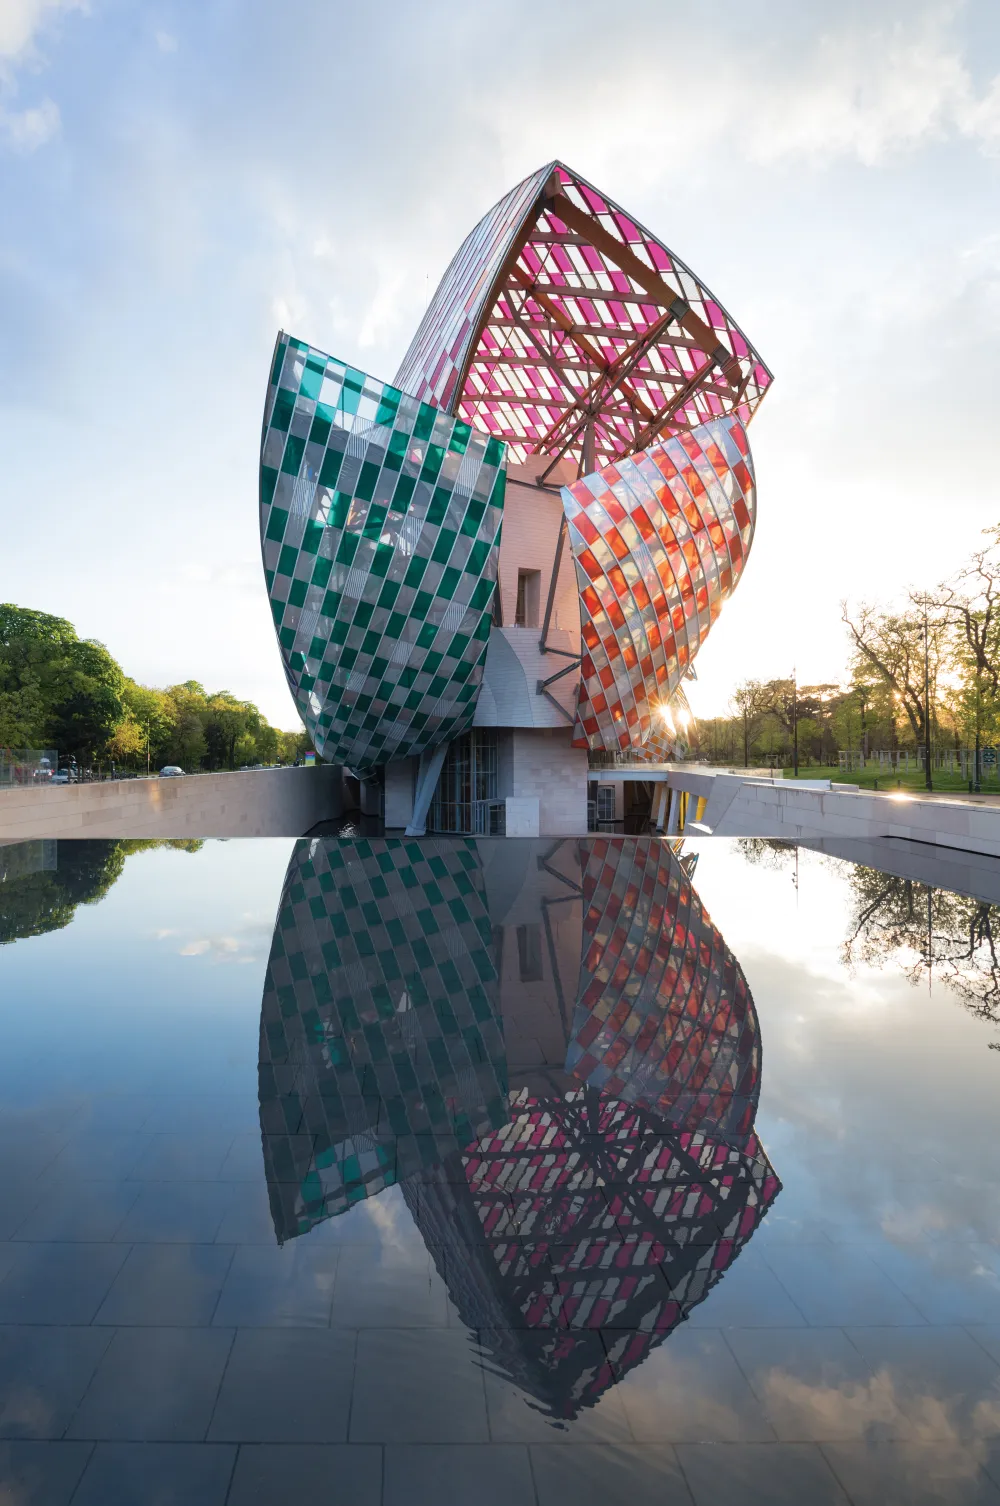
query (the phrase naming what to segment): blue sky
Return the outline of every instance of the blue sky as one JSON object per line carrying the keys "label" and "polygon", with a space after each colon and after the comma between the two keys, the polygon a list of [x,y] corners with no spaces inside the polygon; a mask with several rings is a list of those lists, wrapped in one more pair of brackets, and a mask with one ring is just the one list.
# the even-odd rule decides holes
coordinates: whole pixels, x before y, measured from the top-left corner
{"label": "blue sky", "polygon": [[813,0],[622,0],[612,9],[594,0],[388,0],[377,8],[324,0],[144,0],[0,0],[0,446],[0,598],[69,617],[83,635],[100,638],[136,678],[161,685],[191,676],[256,700],[278,725],[294,725],[267,610],[257,542],[256,477],[261,409],[278,326],[389,379],[437,280],[465,232],[510,185],[549,158],[561,157],[635,213],[695,268],[751,335],[777,380],[750,431],[759,481],[758,537],[745,577],[700,658],[695,710],[720,711],[740,677],[786,674],[795,661],[803,681],[836,678],[845,663],[840,597],[885,599],[949,573],[1000,515],[995,450],[1000,283],[1000,7],[993,1],[870,0],[833,6]]}

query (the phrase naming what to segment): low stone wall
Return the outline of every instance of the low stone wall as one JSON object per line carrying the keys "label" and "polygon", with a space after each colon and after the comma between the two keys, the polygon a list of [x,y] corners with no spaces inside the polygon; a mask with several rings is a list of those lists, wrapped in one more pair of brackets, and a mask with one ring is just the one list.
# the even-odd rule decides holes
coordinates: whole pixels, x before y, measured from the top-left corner
{"label": "low stone wall", "polygon": [[[757,782],[734,775],[716,776],[701,822],[691,824],[689,829],[724,836],[750,836],[783,838],[790,841],[830,838],[862,839],[900,838],[983,855],[1000,855],[1000,809],[957,800],[925,799],[901,795],[803,787],[791,781]],[[675,782],[683,788],[684,775]]]}
{"label": "low stone wall", "polygon": [[0,791],[0,842],[45,838],[100,837],[173,838],[202,837],[293,837],[302,835],[319,821],[336,818],[342,811],[342,769],[328,765],[207,774],[49,787],[41,786]]}

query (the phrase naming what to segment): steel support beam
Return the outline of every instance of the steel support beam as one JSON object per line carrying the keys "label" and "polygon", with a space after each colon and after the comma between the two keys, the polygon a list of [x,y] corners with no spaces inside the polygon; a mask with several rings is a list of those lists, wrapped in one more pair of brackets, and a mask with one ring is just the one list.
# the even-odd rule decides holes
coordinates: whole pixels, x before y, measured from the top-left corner
{"label": "steel support beam", "polygon": [[421,836],[425,834],[427,817],[450,743],[445,742],[420,754],[411,818],[405,832],[406,836]]}

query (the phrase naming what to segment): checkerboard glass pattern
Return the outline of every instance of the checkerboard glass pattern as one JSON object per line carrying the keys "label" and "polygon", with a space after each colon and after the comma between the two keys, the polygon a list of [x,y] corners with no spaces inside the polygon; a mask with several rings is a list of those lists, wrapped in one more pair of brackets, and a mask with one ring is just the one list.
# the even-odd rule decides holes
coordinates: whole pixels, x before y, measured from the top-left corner
{"label": "checkerboard glass pattern", "polygon": [[768,389],[772,374],[720,301],[676,254],[610,198],[562,163],[551,162],[516,185],[473,228],[444,274],[395,378],[397,384],[507,441],[515,462],[540,451],[555,454],[566,441],[574,459],[582,454],[580,436],[584,415],[593,413],[593,441],[600,466],[636,449],[636,421],[653,435],[676,424],[681,431],[729,413],[748,423]]}
{"label": "checkerboard glass pattern", "polygon": [[[755,1136],[740,1150],[704,1132],[682,1133],[644,1107],[584,1088],[556,1097],[537,1097],[524,1088],[511,1095],[511,1122],[447,1164],[422,1172],[403,1185],[403,1194],[461,1319],[480,1334],[484,1362],[530,1393],[549,1416],[566,1421],[597,1402],[605,1391],[642,1362],[708,1294],[738,1256],[777,1196],[781,1186]],[[585,1342],[602,1332],[610,1353]]]}
{"label": "checkerboard glass pattern", "polygon": [[485,659],[497,570],[505,484],[504,443],[281,332],[278,338],[265,410],[260,471],[260,520],[265,577],[285,670],[294,700],[320,754],[361,771],[450,740],[471,726]]}
{"label": "checkerboard glass pattern", "polygon": [[280,1243],[475,1141],[508,1121],[506,1058],[498,1004],[498,981],[480,861],[474,841],[387,839],[352,843],[318,839],[299,841],[288,867],[267,970],[261,1013],[259,1089],[263,1153],[273,1220]]}
{"label": "checkerboard glass pattern", "polygon": [[756,1009],[741,968],[702,905],[683,862],[666,842],[600,837],[581,844],[583,871],[583,956],[566,1066],[575,1077],[615,1098],[644,1105],[682,1130],[705,1133],[737,1146],[745,1145],[753,1129],[760,1087],[760,1037]]}
{"label": "checkerboard glass pattern", "polygon": [[739,581],[753,537],[756,511],[754,476],[746,433],[737,419],[723,418],[661,441],[643,453],[619,461],[562,489],[581,601],[582,645],[581,680],[574,744],[595,751],[626,751],[647,744],[660,710],[677,690],[719,611]]}

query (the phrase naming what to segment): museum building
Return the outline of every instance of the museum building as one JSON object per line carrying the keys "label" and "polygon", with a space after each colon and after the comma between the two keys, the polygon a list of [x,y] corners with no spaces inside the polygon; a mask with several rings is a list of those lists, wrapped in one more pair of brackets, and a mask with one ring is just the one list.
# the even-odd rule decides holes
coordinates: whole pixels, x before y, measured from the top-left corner
{"label": "museum building", "polygon": [[367,808],[376,800],[388,828],[530,835],[584,833],[593,821],[622,815],[615,766],[683,756],[688,715],[683,688],[708,630],[742,573],[755,529],[755,486],[746,431],[772,376],[723,306],[678,258],[628,214],[561,163],[550,163],[512,189],[474,227],[448,267],[391,385],[280,332],[266,400],[260,471],[261,539],[267,588],[289,688],[320,755],[360,778]]}

